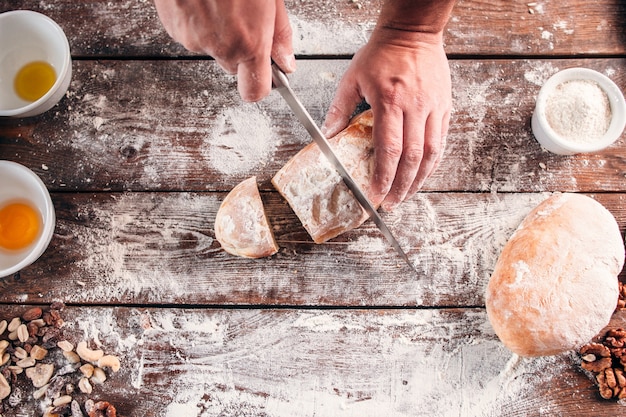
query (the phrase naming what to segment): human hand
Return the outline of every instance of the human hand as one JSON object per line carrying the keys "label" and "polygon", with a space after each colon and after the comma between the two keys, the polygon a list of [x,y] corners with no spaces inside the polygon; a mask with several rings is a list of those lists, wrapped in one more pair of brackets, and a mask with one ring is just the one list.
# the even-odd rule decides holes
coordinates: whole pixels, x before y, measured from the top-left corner
{"label": "human hand", "polygon": [[384,28],[374,32],[369,42],[356,54],[341,81],[324,123],[324,131],[330,138],[346,126],[357,105],[364,99],[371,107],[374,115],[373,136],[375,155],[375,167],[372,184],[373,203],[381,203],[383,210],[390,211],[421,188],[424,182],[434,171],[440,162],[445,146],[452,104],[450,70],[440,34],[426,34],[422,36]]}
{"label": "human hand", "polygon": [[238,89],[242,98],[246,101],[258,101],[267,96],[271,90],[271,58],[285,71],[292,73],[295,69],[295,60],[292,44],[292,32],[283,0],[190,0],[186,1],[154,0],[158,14],[169,35],[190,51],[210,54],[227,73],[238,75]]}

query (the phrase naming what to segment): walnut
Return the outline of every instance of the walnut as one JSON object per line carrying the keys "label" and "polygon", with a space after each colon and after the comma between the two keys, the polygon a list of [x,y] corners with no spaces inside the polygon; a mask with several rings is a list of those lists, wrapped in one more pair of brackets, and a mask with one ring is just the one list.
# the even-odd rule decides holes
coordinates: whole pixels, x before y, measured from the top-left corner
{"label": "walnut", "polygon": [[117,416],[115,407],[108,402],[104,401],[99,401],[92,404],[86,402],[85,407],[89,417],[115,417]]}
{"label": "walnut", "polygon": [[626,368],[626,330],[622,329],[616,329],[612,330],[609,330],[603,343],[610,348],[611,353],[615,360],[620,362],[623,367]]}
{"label": "walnut", "polygon": [[622,370],[614,368],[607,368],[598,374],[596,378],[601,396],[606,399],[617,398],[621,399],[626,397],[626,377]]}
{"label": "walnut", "polygon": [[626,399],[626,377],[625,373],[626,363],[626,330],[621,329],[611,329],[600,339],[600,343],[590,343],[583,346],[580,350],[581,360],[582,358],[581,367],[586,370],[595,373],[597,383],[600,395],[606,399]]}
{"label": "walnut", "polygon": [[599,372],[607,368],[611,367],[612,363],[611,353],[609,348],[603,344],[599,343],[590,343],[583,346],[580,350],[582,361],[581,365],[583,369],[592,372]]}
{"label": "walnut", "polygon": [[621,329],[613,329],[608,331],[605,338],[604,343],[606,345],[613,348],[623,348],[626,344],[626,330],[619,328]]}

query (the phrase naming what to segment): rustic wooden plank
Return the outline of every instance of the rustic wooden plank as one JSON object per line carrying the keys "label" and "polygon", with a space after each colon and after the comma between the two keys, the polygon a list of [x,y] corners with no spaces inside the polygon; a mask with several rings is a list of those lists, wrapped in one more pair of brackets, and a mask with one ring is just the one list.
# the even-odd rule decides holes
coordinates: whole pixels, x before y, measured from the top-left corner
{"label": "rustic wooden plank", "polygon": [[[57,194],[53,196],[58,220],[51,246],[39,261],[23,270],[18,280],[10,278],[4,281],[0,302],[51,302],[58,299],[73,303],[108,304],[290,305],[367,306],[484,306],[483,293],[500,251],[518,224],[548,194],[450,193],[422,193],[384,217],[417,269],[417,274],[407,268],[370,222],[323,245],[314,244],[284,201],[276,193],[264,194],[266,209],[281,249],[274,257],[257,260],[242,259],[225,253],[215,239],[212,222],[224,194],[204,193],[107,193],[101,194]],[[613,213],[623,234],[626,229],[626,194],[600,194],[595,197]]]}
{"label": "rustic wooden plank", "polygon": [[[310,140],[276,92],[259,104],[244,104],[237,95],[234,78],[225,76],[211,61],[79,61],[74,63],[75,74],[68,96],[53,110],[37,118],[0,120],[0,158],[21,162],[37,172],[52,191],[141,190],[228,191],[245,178],[257,174],[264,190],[271,190],[270,178]],[[626,91],[626,61],[622,59],[579,59],[573,60],[511,60],[455,61],[451,63],[454,88],[454,108],[447,150],[439,170],[425,183],[425,190],[444,191],[585,191],[624,191],[626,168],[626,150],[623,139],[611,148],[596,155],[557,156],[543,150],[536,142],[530,129],[530,119],[539,88],[549,76],[561,69],[574,66],[590,67],[608,75]],[[292,78],[292,84],[316,120],[321,123],[348,61],[311,61],[300,61],[300,69]]]}
{"label": "rustic wooden plank", "polygon": [[[62,313],[66,321],[61,338],[76,343],[83,340],[96,343],[107,353],[120,356],[122,369],[94,388],[91,398],[112,402],[124,417],[234,415],[259,416],[412,416],[447,417],[477,415],[499,417],[561,415],[577,417],[621,415],[623,407],[614,402],[600,400],[591,380],[581,372],[574,352],[553,357],[524,359],[512,354],[497,340],[482,309],[400,310],[218,310],[68,307]],[[40,415],[42,401],[33,400],[28,382],[20,375],[21,394],[13,397],[13,407],[7,407],[4,416]],[[2,318],[11,319],[20,308],[1,306]],[[617,314],[611,326],[625,326],[626,314]],[[58,369],[66,364],[62,358],[46,360]],[[77,392],[74,397],[83,402],[86,396]]]}
{"label": "rustic wooden plank", "polygon": [[[600,0],[591,2],[580,0],[557,1],[553,0],[542,0],[534,2],[501,0],[459,0],[445,34],[447,53],[455,55],[543,55],[624,54],[625,48],[623,28],[626,24],[626,4],[620,0]],[[40,11],[55,19],[67,32],[73,55],[81,57],[156,56],[194,56],[169,38],[159,21],[152,3],[147,0],[131,0],[120,2],[81,1],[67,0],[48,2],[32,0],[0,0],[0,12],[19,8]],[[374,26],[383,0],[336,1],[332,0],[287,0],[287,5],[294,34],[293,40],[296,53],[300,55],[351,55],[366,42]]]}

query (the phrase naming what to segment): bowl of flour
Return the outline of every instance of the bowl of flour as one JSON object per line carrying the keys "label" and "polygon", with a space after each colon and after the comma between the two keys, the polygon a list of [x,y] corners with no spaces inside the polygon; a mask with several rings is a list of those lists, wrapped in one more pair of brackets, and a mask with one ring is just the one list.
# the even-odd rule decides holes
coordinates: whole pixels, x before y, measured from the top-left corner
{"label": "bowl of flour", "polygon": [[626,104],[622,92],[614,82],[599,72],[585,68],[570,68],[559,72],[550,77],[539,91],[531,121],[531,125],[534,136],[543,147],[556,154],[565,155],[597,152],[609,146],[619,139],[626,125]]}

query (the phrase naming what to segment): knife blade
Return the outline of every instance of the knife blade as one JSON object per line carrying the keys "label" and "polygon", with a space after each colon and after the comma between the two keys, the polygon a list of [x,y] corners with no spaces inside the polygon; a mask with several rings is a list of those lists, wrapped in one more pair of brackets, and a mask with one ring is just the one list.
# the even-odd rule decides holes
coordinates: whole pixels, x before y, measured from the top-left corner
{"label": "knife blade", "polygon": [[274,63],[272,63],[272,74],[273,88],[277,90],[285,100],[295,115],[310,135],[326,158],[330,161],[341,177],[348,188],[378,228],[389,243],[403,260],[415,271],[415,267],[377,211],[338,158],[333,151],[328,141],[323,134],[306,109],[297,97],[290,86],[289,81],[285,73]]}

